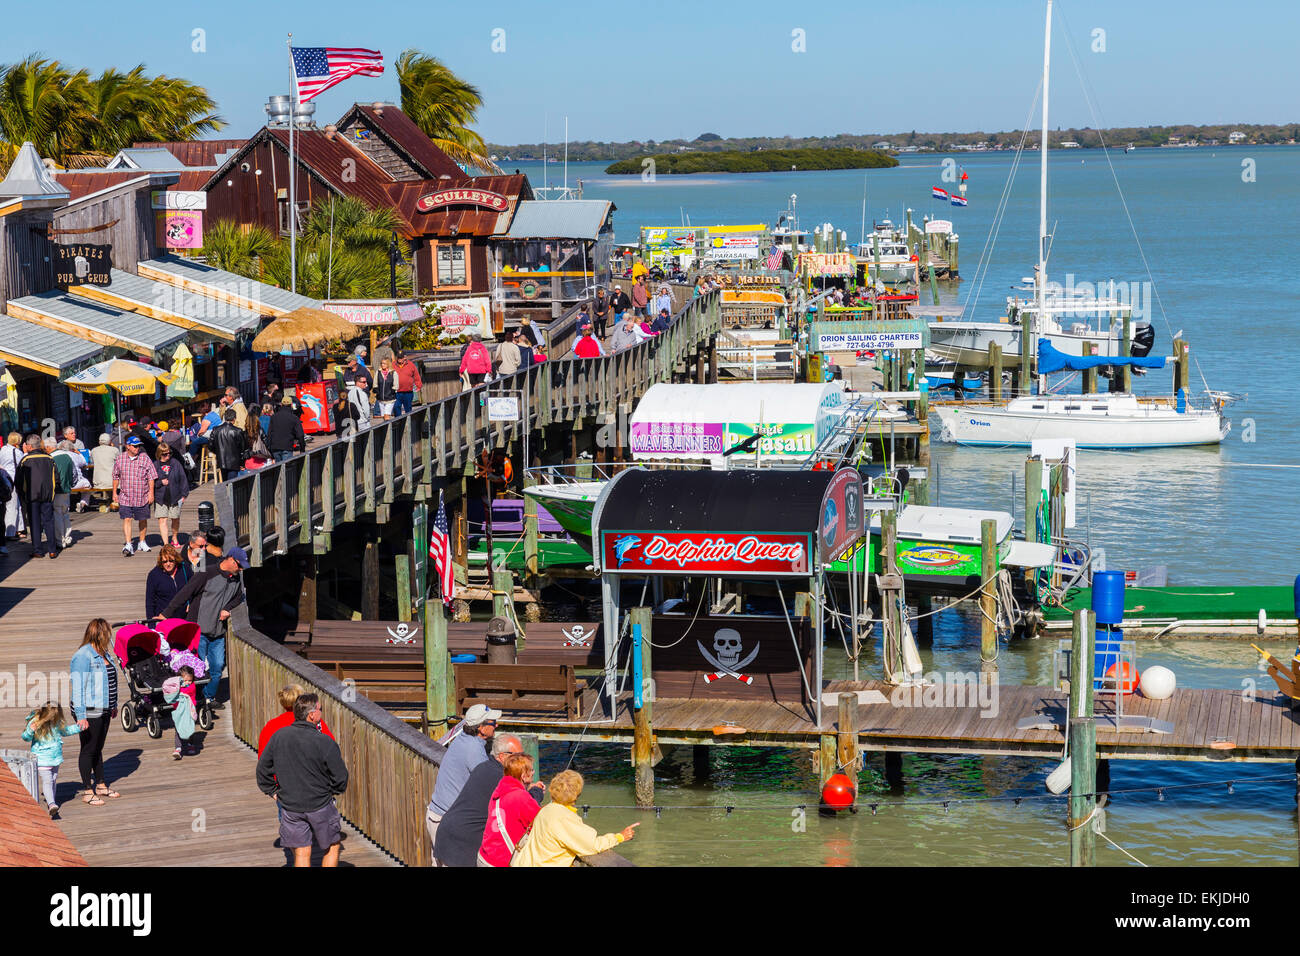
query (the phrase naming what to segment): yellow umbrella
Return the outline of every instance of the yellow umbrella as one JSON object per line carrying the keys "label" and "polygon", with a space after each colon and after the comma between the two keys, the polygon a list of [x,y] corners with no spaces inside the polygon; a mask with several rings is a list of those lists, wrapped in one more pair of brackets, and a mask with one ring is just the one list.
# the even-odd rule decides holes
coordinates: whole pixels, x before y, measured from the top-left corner
{"label": "yellow umbrella", "polygon": [[81,391],[98,394],[106,393],[111,388],[125,396],[152,393],[158,384],[169,385],[177,378],[171,372],[137,361],[126,359],[111,359],[89,367],[64,381],[65,386]]}
{"label": "yellow umbrella", "polygon": [[171,374],[175,376],[175,381],[169,385],[167,393],[170,398],[177,399],[193,398],[195,395],[193,355],[183,342],[174,351]]}
{"label": "yellow umbrella", "polygon": [[[0,423],[4,423],[6,428],[15,426],[17,422],[17,383],[9,369],[5,368],[4,372],[0,374]],[[13,425],[9,425],[12,420]]]}

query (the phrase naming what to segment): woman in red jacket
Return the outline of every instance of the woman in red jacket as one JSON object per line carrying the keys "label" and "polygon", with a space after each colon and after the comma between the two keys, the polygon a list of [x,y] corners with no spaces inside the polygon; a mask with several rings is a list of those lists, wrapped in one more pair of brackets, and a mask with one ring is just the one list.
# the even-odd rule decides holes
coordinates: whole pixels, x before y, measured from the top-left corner
{"label": "woman in red jacket", "polygon": [[508,755],[503,766],[504,776],[490,798],[487,823],[478,855],[478,866],[508,867],[516,847],[540,810],[538,803],[527,789],[533,782],[534,769],[532,756],[520,753]]}

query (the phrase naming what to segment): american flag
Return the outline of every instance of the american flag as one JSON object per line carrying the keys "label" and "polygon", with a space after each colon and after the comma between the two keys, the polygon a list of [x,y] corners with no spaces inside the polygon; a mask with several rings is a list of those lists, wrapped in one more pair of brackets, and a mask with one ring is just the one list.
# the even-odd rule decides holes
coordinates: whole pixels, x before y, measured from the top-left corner
{"label": "american flag", "polygon": [[438,573],[441,597],[445,605],[449,605],[454,597],[454,578],[452,564],[452,556],[448,525],[445,511],[443,494],[440,490],[438,508],[433,527],[430,532],[429,545],[429,555]]}
{"label": "american flag", "polygon": [[336,84],[354,75],[374,76],[381,75],[384,69],[382,55],[379,51],[357,48],[290,48],[296,78],[299,101],[306,101]]}
{"label": "american flag", "polygon": [[769,253],[766,260],[766,267],[770,270],[776,270],[780,269],[783,261],[783,252],[779,249]]}

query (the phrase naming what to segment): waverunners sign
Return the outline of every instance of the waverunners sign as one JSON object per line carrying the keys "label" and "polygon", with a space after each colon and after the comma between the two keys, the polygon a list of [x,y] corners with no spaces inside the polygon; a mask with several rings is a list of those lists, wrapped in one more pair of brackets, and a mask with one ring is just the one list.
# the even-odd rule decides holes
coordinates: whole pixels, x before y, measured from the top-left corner
{"label": "waverunners sign", "polygon": [[738,576],[805,575],[809,573],[809,536],[797,534],[749,534],[690,532],[644,533],[606,531],[602,533],[603,568],[607,573],[721,575]]}

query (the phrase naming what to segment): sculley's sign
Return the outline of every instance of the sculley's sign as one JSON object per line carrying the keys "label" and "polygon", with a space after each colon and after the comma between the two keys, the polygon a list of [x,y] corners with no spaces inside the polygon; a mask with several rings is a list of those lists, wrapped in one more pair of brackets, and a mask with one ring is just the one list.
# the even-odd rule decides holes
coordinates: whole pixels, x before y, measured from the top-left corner
{"label": "sculley's sign", "polygon": [[809,573],[809,536],[800,534],[667,532],[663,533],[607,532],[602,533],[603,568],[608,573],[647,574],[709,574],[742,576],[805,575]]}
{"label": "sculley's sign", "polygon": [[418,212],[429,212],[446,206],[469,205],[482,207],[500,211],[506,210],[508,206],[508,199],[499,193],[469,188],[453,188],[439,191],[420,197],[415,204]]}

